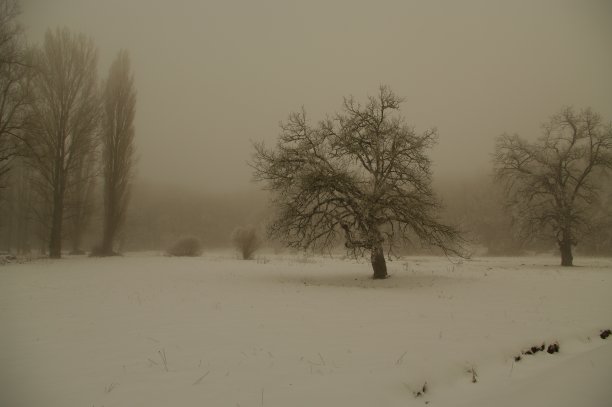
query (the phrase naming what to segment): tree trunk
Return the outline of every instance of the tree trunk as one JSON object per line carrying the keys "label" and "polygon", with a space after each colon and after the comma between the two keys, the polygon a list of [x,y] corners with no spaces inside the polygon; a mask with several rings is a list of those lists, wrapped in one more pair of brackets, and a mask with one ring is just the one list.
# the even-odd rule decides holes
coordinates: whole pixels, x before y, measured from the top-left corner
{"label": "tree trunk", "polygon": [[384,254],[383,250],[382,245],[378,245],[371,250],[371,262],[373,270],[373,279],[384,279],[388,277],[385,258],[384,259]]}
{"label": "tree trunk", "polygon": [[100,255],[105,256],[112,256],[117,254],[113,250],[116,231],[116,223],[117,225],[115,214],[113,210],[107,207],[105,214],[103,236]]}
{"label": "tree trunk", "polygon": [[52,214],[52,221],[50,234],[49,247],[49,258],[61,258],[62,240],[62,232],[63,210],[63,203],[60,195],[57,192],[54,200]]}
{"label": "tree trunk", "polygon": [[561,255],[561,266],[573,266],[572,244],[570,239],[565,238],[559,242],[559,247]]}
{"label": "tree trunk", "polygon": [[81,249],[81,245],[83,232],[82,227],[81,221],[76,221],[74,227],[72,238],[72,250],[70,254],[77,255],[84,254],[84,253]]}
{"label": "tree trunk", "polygon": [[115,254],[113,250],[113,239],[114,241],[112,234],[107,228],[103,236],[103,240],[101,246],[101,253],[99,253],[103,256],[111,256]]}

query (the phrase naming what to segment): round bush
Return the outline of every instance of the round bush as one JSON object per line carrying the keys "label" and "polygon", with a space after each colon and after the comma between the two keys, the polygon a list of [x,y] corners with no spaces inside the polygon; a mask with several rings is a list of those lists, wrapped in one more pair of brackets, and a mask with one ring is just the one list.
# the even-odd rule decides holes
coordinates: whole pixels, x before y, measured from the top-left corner
{"label": "round bush", "polygon": [[176,242],[172,247],[167,250],[167,254],[171,256],[191,257],[195,257],[200,256],[202,252],[202,248],[201,243],[199,239],[195,237],[185,237]]}
{"label": "round bush", "polygon": [[237,228],[232,234],[232,240],[235,247],[240,253],[243,259],[248,260],[254,259],[253,258],[254,253],[258,250],[261,245],[261,241],[259,237],[255,228],[251,226],[243,228]]}

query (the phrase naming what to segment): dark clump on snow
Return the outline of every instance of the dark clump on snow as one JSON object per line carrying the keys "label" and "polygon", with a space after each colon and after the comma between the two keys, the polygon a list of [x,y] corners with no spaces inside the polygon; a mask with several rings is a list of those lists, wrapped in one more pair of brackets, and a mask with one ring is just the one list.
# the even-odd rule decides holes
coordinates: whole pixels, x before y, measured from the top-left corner
{"label": "dark clump on snow", "polygon": [[607,339],[612,333],[612,331],[609,329],[605,329],[607,330],[602,330],[600,334],[600,338],[603,339]]}
{"label": "dark clump on snow", "polygon": [[522,355],[533,355],[539,352],[543,352],[545,351],[550,354],[558,353],[560,349],[558,342],[553,342],[547,348],[545,343],[543,343],[539,346],[533,346],[528,349],[521,352],[521,355],[514,356],[514,362],[518,362],[522,360]]}
{"label": "dark clump on snow", "polygon": [[525,355],[532,355],[537,353],[541,351],[544,351],[545,347],[545,343],[541,343],[543,344],[539,346],[533,346],[526,351],[521,352]]}
{"label": "dark clump on snow", "polygon": [[556,341],[555,343],[549,345],[547,349],[547,352],[550,354],[558,353],[560,349],[559,345]]}

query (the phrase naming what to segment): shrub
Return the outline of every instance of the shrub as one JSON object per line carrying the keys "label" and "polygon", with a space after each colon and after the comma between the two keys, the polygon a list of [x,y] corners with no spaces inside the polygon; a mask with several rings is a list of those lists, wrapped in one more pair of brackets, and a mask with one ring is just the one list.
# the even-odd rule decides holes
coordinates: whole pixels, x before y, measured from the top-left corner
{"label": "shrub", "polygon": [[232,234],[232,239],[234,246],[239,252],[244,260],[248,260],[253,259],[253,254],[258,250],[261,245],[261,241],[259,237],[255,228],[251,226],[248,226],[244,228],[236,228]]}
{"label": "shrub", "polygon": [[201,243],[199,239],[195,237],[184,237],[177,241],[172,247],[167,250],[167,254],[170,256],[193,257],[201,256],[202,251],[202,247]]}
{"label": "shrub", "polygon": [[[101,245],[97,245],[93,247],[92,248],[89,257],[102,257],[117,256],[121,256],[121,254],[117,252],[113,251],[109,252],[104,251]],[[76,254],[80,254],[78,253],[70,252],[71,255]]]}

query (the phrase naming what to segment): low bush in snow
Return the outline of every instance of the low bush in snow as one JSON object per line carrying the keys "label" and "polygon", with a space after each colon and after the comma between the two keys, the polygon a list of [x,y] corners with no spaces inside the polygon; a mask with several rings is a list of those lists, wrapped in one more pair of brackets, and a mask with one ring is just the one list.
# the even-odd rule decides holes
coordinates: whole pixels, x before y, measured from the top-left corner
{"label": "low bush in snow", "polygon": [[201,256],[202,252],[202,247],[201,243],[199,239],[195,237],[184,237],[177,241],[172,247],[167,250],[167,254],[170,256],[193,257]]}
{"label": "low bush in snow", "polygon": [[258,234],[256,229],[251,226],[247,226],[249,227],[235,229],[232,235],[232,241],[236,249],[238,250],[242,257],[242,259],[248,260],[253,259],[254,253],[258,250],[261,245],[261,241]]}

